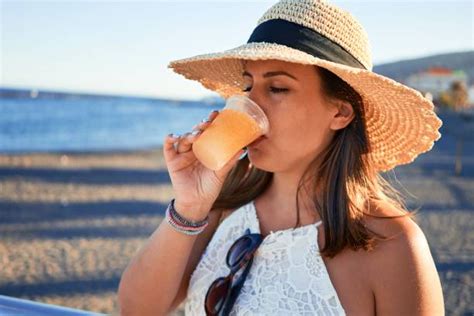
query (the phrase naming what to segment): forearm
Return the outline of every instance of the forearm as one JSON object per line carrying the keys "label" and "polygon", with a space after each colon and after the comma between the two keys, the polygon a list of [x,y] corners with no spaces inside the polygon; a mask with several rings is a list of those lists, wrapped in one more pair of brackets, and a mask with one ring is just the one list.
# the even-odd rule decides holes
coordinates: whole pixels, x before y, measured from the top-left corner
{"label": "forearm", "polygon": [[177,293],[192,249],[196,239],[196,235],[187,235],[176,230],[164,220],[157,229],[151,236],[146,244],[133,259],[123,274],[120,284],[118,294],[119,303],[122,315],[163,315],[167,312],[173,301]]}

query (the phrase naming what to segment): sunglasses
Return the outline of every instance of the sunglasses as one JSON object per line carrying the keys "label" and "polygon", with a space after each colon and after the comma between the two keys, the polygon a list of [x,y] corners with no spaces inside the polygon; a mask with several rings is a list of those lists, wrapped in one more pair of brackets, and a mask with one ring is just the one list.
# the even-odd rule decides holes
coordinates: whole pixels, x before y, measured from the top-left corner
{"label": "sunglasses", "polygon": [[[221,316],[229,314],[243,285],[248,274],[253,261],[253,255],[260,245],[263,239],[262,234],[251,234],[248,228],[244,235],[235,241],[229,249],[226,258],[226,264],[231,270],[227,277],[219,277],[212,283],[207,292],[205,299],[205,310],[207,316]],[[236,273],[244,269],[240,275],[236,276]]]}

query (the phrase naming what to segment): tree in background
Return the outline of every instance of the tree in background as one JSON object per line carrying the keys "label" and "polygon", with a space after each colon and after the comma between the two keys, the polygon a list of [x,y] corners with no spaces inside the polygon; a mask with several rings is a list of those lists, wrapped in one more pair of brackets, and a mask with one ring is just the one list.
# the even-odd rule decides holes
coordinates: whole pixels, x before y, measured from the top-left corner
{"label": "tree in background", "polygon": [[440,102],[444,105],[454,110],[460,110],[468,106],[468,91],[465,83],[462,81],[455,80],[457,81],[453,81],[448,90],[441,93],[440,96]]}

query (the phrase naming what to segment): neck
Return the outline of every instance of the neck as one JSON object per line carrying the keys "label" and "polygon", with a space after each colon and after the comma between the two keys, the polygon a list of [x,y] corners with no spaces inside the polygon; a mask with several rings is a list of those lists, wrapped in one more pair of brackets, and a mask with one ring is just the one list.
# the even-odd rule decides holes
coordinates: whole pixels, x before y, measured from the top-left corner
{"label": "neck", "polygon": [[273,175],[272,180],[267,190],[262,194],[260,198],[264,205],[268,206],[268,208],[272,210],[272,217],[282,220],[286,219],[291,222],[296,220],[296,205],[297,201],[296,197],[298,193],[298,204],[300,212],[300,220],[304,220],[308,221],[319,220],[319,216],[316,212],[311,192],[314,190],[313,183],[309,181],[303,181],[302,186],[298,192],[298,186],[304,171],[304,169],[296,170],[281,172],[275,172]]}

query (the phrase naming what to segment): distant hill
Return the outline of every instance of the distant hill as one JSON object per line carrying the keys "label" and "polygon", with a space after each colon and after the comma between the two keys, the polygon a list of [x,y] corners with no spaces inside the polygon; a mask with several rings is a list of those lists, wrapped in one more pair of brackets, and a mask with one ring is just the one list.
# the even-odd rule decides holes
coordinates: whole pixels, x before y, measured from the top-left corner
{"label": "distant hill", "polygon": [[149,102],[151,104],[162,105],[163,103],[170,104],[170,103],[176,106],[201,106],[218,107],[223,104],[223,100],[217,98],[198,100],[181,100],[161,98],[133,96],[97,94],[60,92],[51,90],[35,89],[31,89],[14,88],[0,87],[0,99],[36,99],[75,100],[87,100],[98,101],[102,100],[111,101],[109,100],[126,101]]}
{"label": "distant hill", "polygon": [[446,67],[455,70],[463,70],[467,75],[469,79],[469,84],[474,84],[474,51],[469,51],[465,52],[460,52],[435,55],[421,58],[406,60],[378,65],[374,66],[373,71],[403,83],[405,79],[412,74],[422,71],[434,66]]}

